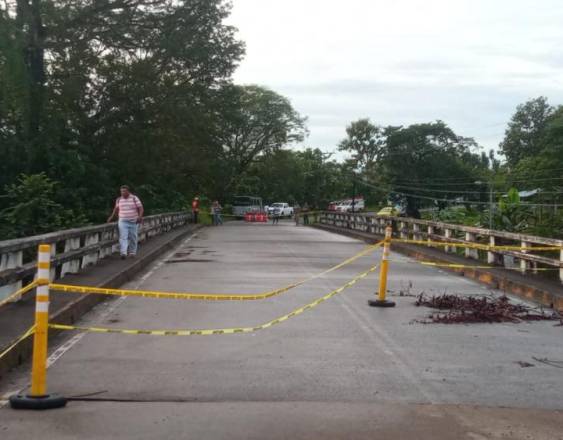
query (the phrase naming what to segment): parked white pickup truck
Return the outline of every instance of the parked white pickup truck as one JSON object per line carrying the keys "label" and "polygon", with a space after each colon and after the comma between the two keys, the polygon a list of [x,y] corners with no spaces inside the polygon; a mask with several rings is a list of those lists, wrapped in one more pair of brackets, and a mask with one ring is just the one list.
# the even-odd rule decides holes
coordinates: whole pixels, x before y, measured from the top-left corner
{"label": "parked white pickup truck", "polygon": [[294,208],[290,206],[289,205],[288,203],[284,203],[278,202],[279,203],[274,203],[268,207],[268,212],[267,210],[268,215],[272,216],[273,215],[283,217],[292,217],[294,214]]}

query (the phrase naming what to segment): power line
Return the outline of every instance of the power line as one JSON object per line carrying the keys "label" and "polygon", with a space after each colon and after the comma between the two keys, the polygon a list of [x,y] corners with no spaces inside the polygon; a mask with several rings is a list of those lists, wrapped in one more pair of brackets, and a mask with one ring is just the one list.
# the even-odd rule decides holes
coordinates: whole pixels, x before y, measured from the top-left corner
{"label": "power line", "polygon": [[[426,192],[437,193],[464,194],[481,194],[486,195],[490,194],[490,191],[478,191],[480,190],[469,191],[453,189],[450,190],[444,189],[427,188],[410,186],[398,184],[392,182],[388,183],[383,183],[379,186],[390,187],[409,190]],[[548,194],[555,195],[562,194],[563,196],[563,191],[539,191],[536,195],[541,195]],[[493,191],[492,193],[496,195],[503,194],[501,195],[506,195],[508,191]],[[369,182],[366,180],[361,180],[366,184]],[[425,183],[421,182],[421,185],[428,185]]]}
{"label": "power line", "polygon": [[[430,182],[435,182],[440,184],[444,182],[457,182],[461,183],[465,182],[470,183],[474,183],[474,179],[470,179],[466,177],[433,177],[433,178],[425,179]],[[527,171],[523,171],[517,172],[513,171],[506,174],[507,180],[514,176],[515,177],[523,177],[530,173]],[[555,172],[563,172],[563,168],[551,168],[549,169],[544,169],[541,171],[550,173]],[[420,181],[416,179],[401,179],[402,182],[407,183],[420,183]],[[546,178],[549,179],[557,179],[557,177]]]}
{"label": "power line", "polygon": [[[446,199],[420,195],[401,192],[398,191],[391,190],[387,192],[392,192],[398,194],[408,197],[419,199],[429,200],[434,201],[441,201],[449,203],[454,203],[461,204],[465,203],[483,205],[490,205],[490,202],[474,201],[468,200],[464,200]],[[531,203],[521,202],[521,205],[525,206],[534,207],[562,207],[563,204],[553,204]],[[383,190],[365,181],[363,183],[373,188]]]}
{"label": "power line", "polygon": [[[403,183],[418,184],[430,187],[431,186],[443,187],[445,186],[450,187],[459,186],[478,185],[475,180],[471,181],[461,182],[453,182],[451,183],[447,182],[437,183],[439,182],[433,183],[426,181],[411,181],[409,182],[401,180],[400,179],[399,184]],[[562,181],[563,177],[551,177],[549,178],[523,179],[519,179],[515,180],[507,179],[510,183],[528,183],[537,182],[558,181]],[[486,183],[484,180],[482,183]]]}
{"label": "power line", "polygon": [[[465,194],[482,194],[487,195],[491,193],[488,191],[481,191],[475,190],[476,191],[453,190],[447,190],[428,188],[430,189],[417,187],[403,185],[399,185],[391,183],[387,185],[398,188],[417,191],[439,193]],[[541,191],[536,194],[538,195],[547,194],[563,194],[563,191]],[[508,191],[493,191],[493,194],[506,194]]]}
{"label": "power line", "polygon": [[[466,200],[444,199],[422,196],[394,191],[395,193],[414,198],[431,200],[436,201],[442,201],[450,203],[456,203],[461,204],[466,203],[473,204],[486,205],[490,205],[490,202],[486,202]],[[522,206],[535,207],[553,207],[557,208],[559,207],[563,207],[563,204],[550,204],[532,203],[520,202]]]}

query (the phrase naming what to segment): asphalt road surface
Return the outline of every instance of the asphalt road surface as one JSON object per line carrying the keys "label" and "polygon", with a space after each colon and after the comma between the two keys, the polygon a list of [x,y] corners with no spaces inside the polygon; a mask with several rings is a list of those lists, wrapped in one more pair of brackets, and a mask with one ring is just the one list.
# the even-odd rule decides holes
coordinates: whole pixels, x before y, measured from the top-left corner
{"label": "asphalt road surface", "polygon": [[[443,439],[563,439],[563,369],[535,361],[534,357],[563,361],[563,328],[552,323],[445,325],[416,323],[430,314],[428,309],[413,306],[418,292],[479,294],[488,293],[481,285],[392,253],[388,287],[397,307],[390,309],[369,308],[367,302],[377,291],[377,271],[335,297],[276,326],[249,334],[201,336],[154,336],[66,332],[50,350],[49,391],[79,398],[63,409],[39,412],[0,409],[0,436],[1,440],[29,438],[56,439]],[[365,248],[364,242],[283,221],[279,225],[233,222],[221,227],[203,229],[129,284],[127,288],[225,293],[256,293],[280,287],[323,271]],[[102,304],[76,324],[136,329],[189,329],[255,326],[285,314],[329,292],[380,261],[379,249],[347,266],[273,298],[260,301],[214,302],[120,298]],[[0,395],[26,387],[29,367],[22,367],[0,385]]]}

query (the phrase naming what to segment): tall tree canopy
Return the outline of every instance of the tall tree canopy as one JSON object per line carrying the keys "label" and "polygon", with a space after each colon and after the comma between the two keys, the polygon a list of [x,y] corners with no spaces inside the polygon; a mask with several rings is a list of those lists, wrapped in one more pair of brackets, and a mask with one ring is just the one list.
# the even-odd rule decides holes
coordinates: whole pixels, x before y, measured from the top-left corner
{"label": "tall tree canopy", "polygon": [[222,180],[224,184],[223,191],[235,188],[240,179],[255,159],[261,155],[275,151],[283,147],[303,140],[306,134],[305,121],[293,108],[288,99],[269,89],[253,85],[249,86],[242,86],[232,85],[223,89],[220,94],[220,106],[221,110],[216,121],[216,142],[219,147],[219,159],[220,163],[218,167],[223,173]]}
{"label": "tall tree canopy", "polygon": [[451,199],[462,196],[467,188],[474,187],[470,182],[465,189],[459,187],[460,193],[456,194],[454,189],[445,195],[435,183],[445,179],[460,179],[469,182],[485,170],[489,159],[475,152],[477,145],[473,139],[456,135],[451,128],[441,121],[432,123],[416,124],[406,127],[390,127],[386,129],[387,141],[382,157],[381,166],[382,176],[398,194],[403,194],[406,201],[408,214],[418,217],[418,208],[421,200],[427,200],[433,198],[438,200]]}
{"label": "tall tree canopy", "polygon": [[[102,221],[118,186],[127,182],[144,199],[147,212],[176,209],[186,205],[188,199],[199,193],[228,200],[238,189],[252,165],[262,157],[304,139],[306,134],[305,119],[295,111],[288,99],[271,90],[258,86],[233,85],[231,76],[244,54],[244,44],[236,38],[236,29],[224,23],[230,12],[230,2],[222,0],[8,0],[0,6],[0,188],[15,193],[11,185],[32,183],[34,188],[43,185],[43,197],[52,197],[53,206],[61,206],[83,214],[91,221]],[[15,199],[0,196],[0,212],[13,212]],[[38,176],[30,181],[25,175]],[[53,221],[53,229],[62,223]]]}
{"label": "tall tree canopy", "polygon": [[518,106],[516,112],[512,117],[505,132],[505,136],[500,145],[500,152],[505,155],[508,166],[514,166],[522,159],[529,157],[533,157],[541,151],[543,139],[542,138],[549,120],[555,109],[549,105],[545,97],[539,97]]}
{"label": "tall tree canopy", "polygon": [[[92,220],[102,219],[117,185],[127,182],[147,198],[148,210],[172,209],[204,186],[212,163],[218,152],[212,134],[219,111],[215,96],[221,88],[229,87],[232,73],[244,54],[244,44],[236,39],[234,28],[223,23],[230,11],[229,3],[221,0],[16,0],[0,4],[0,181],[0,189],[14,182],[20,174],[45,172],[47,176],[63,182],[53,194],[61,203],[85,213]],[[7,198],[0,198],[0,208],[9,203]]]}
{"label": "tall tree canopy", "polygon": [[348,152],[352,154],[352,159],[357,168],[362,170],[366,170],[373,166],[382,153],[385,142],[385,132],[383,128],[373,124],[369,119],[365,118],[352,122],[346,129],[347,137],[340,142],[339,146],[339,150]]}

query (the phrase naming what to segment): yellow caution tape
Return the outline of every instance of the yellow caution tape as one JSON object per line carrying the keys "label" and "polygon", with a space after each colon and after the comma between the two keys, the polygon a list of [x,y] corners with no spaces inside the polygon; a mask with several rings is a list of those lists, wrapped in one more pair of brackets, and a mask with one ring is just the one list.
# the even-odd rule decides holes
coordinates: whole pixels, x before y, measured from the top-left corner
{"label": "yellow caution tape", "polygon": [[393,238],[392,242],[406,243],[433,246],[438,247],[443,246],[471,248],[490,251],[499,250],[511,250],[524,252],[528,251],[542,251],[559,250],[563,249],[563,246],[541,246],[533,247],[496,245],[495,246],[477,243],[451,242],[433,241],[421,240],[399,239]]}
{"label": "yellow caution tape", "polygon": [[20,296],[30,291],[36,287],[37,287],[38,283],[34,280],[33,282],[20,289],[13,293],[9,296],[1,301],[0,302],[0,307]]}
{"label": "yellow caution tape", "polygon": [[101,333],[113,333],[133,335],[175,336],[217,335],[228,334],[249,333],[265,329],[281,323],[287,320],[315,307],[352,286],[357,282],[376,270],[378,266],[374,266],[355,277],[347,283],[310,303],[296,309],[285,315],[279,317],[260,325],[252,327],[227,328],[217,329],[197,329],[175,330],[147,330],[106,328],[98,327],[87,327],[57,324],[49,324],[49,328],[60,330],[77,330],[86,332]]}
{"label": "yellow caution tape", "polygon": [[21,342],[34,333],[35,329],[35,326],[33,326],[30,328],[12,344],[2,352],[0,354],[0,359],[1,359],[5,356],[12,350]]}
{"label": "yellow caution tape", "polygon": [[[418,263],[423,265],[430,266],[442,267],[455,268],[461,268],[484,269],[494,269],[513,270],[520,271],[522,268],[510,268],[498,266],[478,265],[449,264],[447,263],[438,263],[426,261],[419,261]],[[559,268],[528,268],[525,270],[534,271],[546,271],[559,270]]]}
{"label": "yellow caution tape", "polygon": [[119,296],[130,296],[165,299],[200,300],[211,301],[238,301],[267,299],[281,294],[312,280],[327,274],[343,267],[351,263],[370,252],[379,247],[384,242],[379,242],[365,249],[357,254],[338,264],[322,272],[290,285],[267,292],[255,294],[225,294],[205,293],[183,292],[171,292],[123,289],[116,289],[60,284],[53,283],[49,284],[50,289],[63,292],[87,294],[91,293],[96,294]]}
{"label": "yellow caution tape", "polygon": [[[427,266],[439,267],[456,268],[486,269],[495,269],[510,270],[521,271],[521,268],[517,267],[512,267],[510,268],[501,266],[479,265],[449,264],[451,263],[440,263],[429,261],[421,261],[415,260],[411,261],[391,260],[390,262],[394,263],[403,264],[419,264]],[[536,268],[530,267],[525,270],[530,271],[559,271],[559,268]]]}

